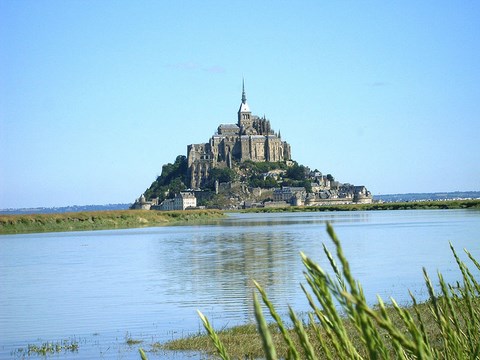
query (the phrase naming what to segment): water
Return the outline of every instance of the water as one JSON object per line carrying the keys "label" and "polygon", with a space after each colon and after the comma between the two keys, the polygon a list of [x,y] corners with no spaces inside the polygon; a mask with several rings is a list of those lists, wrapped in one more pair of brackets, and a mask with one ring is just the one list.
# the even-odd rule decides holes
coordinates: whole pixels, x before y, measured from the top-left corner
{"label": "water", "polygon": [[[79,353],[64,352],[50,357],[65,359],[138,359],[138,346],[149,349],[151,344],[196,333],[202,329],[196,309],[206,314],[217,329],[253,321],[252,300],[253,278],[263,285],[281,314],[286,314],[288,304],[299,312],[305,312],[309,309],[298,283],[304,283],[299,252],[303,251],[323,266],[328,267],[322,248],[322,241],[334,250],[325,230],[325,222],[331,221],[341,241],[355,277],[362,282],[368,300],[373,304],[378,293],[385,299],[393,296],[399,303],[408,304],[408,288],[421,300],[428,297],[423,281],[422,266],[434,277],[439,269],[449,283],[461,279],[447,242],[452,242],[459,254],[464,247],[480,259],[480,212],[473,210],[420,210],[404,211],[261,214],[232,214],[226,219],[207,225],[150,228],[121,230],[0,236],[0,358],[20,358],[26,355],[14,350],[48,341],[78,341]],[[150,359],[202,359],[200,354],[163,352],[149,355]],[[126,338],[145,341],[142,345],[127,346]]]}

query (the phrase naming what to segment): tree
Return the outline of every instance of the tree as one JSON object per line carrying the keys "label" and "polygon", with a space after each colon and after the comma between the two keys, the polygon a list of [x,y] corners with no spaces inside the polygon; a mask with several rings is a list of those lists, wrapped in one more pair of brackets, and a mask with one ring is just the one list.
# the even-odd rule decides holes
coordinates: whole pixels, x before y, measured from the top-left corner
{"label": "tree", "polygon": [[305,166],[295,163],[294,165],[287,169],[286,175],[289,179],[296,180],[304,180],[306,176],[305,175],[306,170]]}
{"label": "tree", "polygon": [[229,168],[212,168],[209,173],[208,180],[205,185],[205,187],[213,189],[215,187],[215,183],[217,180],[220,184],[221,183],[231,182],[235,180],[236,175],[235,171]]}
{"label": "tree", "polygon": [[146,198],[150,200],[158,197],[161,202],[167,197],[172,197],[180,191],[186,188],[185,184],[187,181],[187,158],[182,155],[178,155],[173,163],[168,163],[162,166],[162,172],[146,191],[144,194]]}
{"label": "tree", "polygon": [[171,182],[168,186],[168,197],[171,198],[175,197],[175,195],[182,191],[186,189],[186,185],[178,178],[173,179]]}

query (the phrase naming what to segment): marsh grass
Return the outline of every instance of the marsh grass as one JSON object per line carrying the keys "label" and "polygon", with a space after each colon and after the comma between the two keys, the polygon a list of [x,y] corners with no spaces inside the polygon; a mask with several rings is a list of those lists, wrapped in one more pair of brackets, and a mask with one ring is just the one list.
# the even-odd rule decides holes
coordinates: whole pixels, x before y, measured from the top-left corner
{"label": "marsh grass", "polygon": [[125,336],[125,343],[130,346],[138,345],[139,344],[143,343],[143,340],[138,339],[134,339],[131,335],[131,334],[127,332]]}
{"label": "marsh grass", "polygon": [[[271,360],[280,359],[441,359],[480,359],[480,353],[480,286],[467,266],[459,258],[454,248],[450,245],[453,255],[462,274],[462,281],[453,285],[447,284],[438,272],[439,292],[435,292],[430,276],[424,268],[424,278],[430,297],[425,303],[418,304],[414,296],[410,294],[413,306],[402,308],[392,298],[389,306],[378,296],[378,305],[370,307],[367,303],[360,283],[354,278],[332,226],[328,223],[327,230],[335,247],[336,259],[324,244],[324,252],[333,271],[331,276],[315,262],[302,253],[302,260],[305,267],[305,278],[308,286],[301,286],[311,308],[306,320],[301,318],[290,308],[289,314],[291,325],[287,329],[260,284],[255,283],[260,299],[254,294],[254,303],[257,326],[238,327],[233,331],[215,332],[207,318],[200,313],[200,317],[210,339],[210,346],[205,348],[205,336],[198,336],[166,344],[166,348],[181,350],[180,343],[184,350],[200,349],[212,353],[216,352],[222,359],[244,359],[265,358]],[[273,318],[274,322],[267,325],[260,302]],[[467,250],[467,255],[475,267],[480,271],[480,265]]]}
{"label": "marsh grass", "polygon": [[41,344],[30,344],[25,348],[19,348],[15,351],[15,355],[24,354],[28,356],[39,355],[44,356],[62,353],[63,352],[78,352],[79,346],[78,341],[74,339],[65,339],[65,340],[54,342],[44,342]]}
{"label": "marsh grass", "polygon": [[160,211],[144,210],[119,210],[115,211],[100,211],[68,213],[16,215],[0,215],[0,234],[17,233],[42,232],[67,231],[92,230],[114,229],[169,225],[188,223],[199,223],[223,217],[224,215],[221,211],[215,210]]}

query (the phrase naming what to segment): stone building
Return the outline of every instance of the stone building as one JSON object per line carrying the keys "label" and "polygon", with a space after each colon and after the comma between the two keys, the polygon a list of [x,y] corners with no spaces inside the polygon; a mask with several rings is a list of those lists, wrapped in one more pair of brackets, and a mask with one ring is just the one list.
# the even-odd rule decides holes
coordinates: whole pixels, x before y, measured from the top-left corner
{"label": "stone building", "polygon": [[156,200],[148,201],[146,199],[143,193],[139,198],[135,200],[134,204],[130,207],[130,209],[149,210],[152,208],[150,207],[157,205],[157,204]]}
{"label": "stone building", "polygon": [[273,201],[278,202],[284,201],[292,205],[298,206],[299,205],[303,205],[303,201],[304,201],[307,195],[306,189],[303,187],[293,187],[285,186],[281,188],[274,189],[273,194]]}
{"label": "stone building", "polygon": [[152,206],[152,209],[157,210],[169,211],[176,210],[183,210],[196,208],[197,204],[197,200],[194,193],[190,192],[181,192],[175,195],[175,198],[171,199],[165,199],[160,205],[156,206]]}
{"label": "stone building", "polygon": [[209,171],[216,167],[233,167],[234,162],[240,163],[249,160],[256,162],[273,162],[291,160],[291,148],[289,144],[281,139],[280,132],[275,133],[265,116],[261,117],[252,114],[246,99],[245,88],[243,84],[241,104],[238,111],[237,124],[222,124],[218,126],[217,131],[210,139],[208,143],[192,144],[187,146],[188,178],[190,188],[195,189],[200,188],[208,178]]}

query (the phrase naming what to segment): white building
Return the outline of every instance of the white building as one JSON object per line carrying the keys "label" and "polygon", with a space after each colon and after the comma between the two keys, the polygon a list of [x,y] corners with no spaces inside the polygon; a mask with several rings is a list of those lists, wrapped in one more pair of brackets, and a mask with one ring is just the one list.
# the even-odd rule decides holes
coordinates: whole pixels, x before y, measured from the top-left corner
{"label": "white building", "polygon": [[172,199],[167,199],[162,202],[160,206],[160,210],[166,211],[177,210],[185,210],[191,208],[196,208],[197,204],[197,200],[193,192],[181,192]]}

